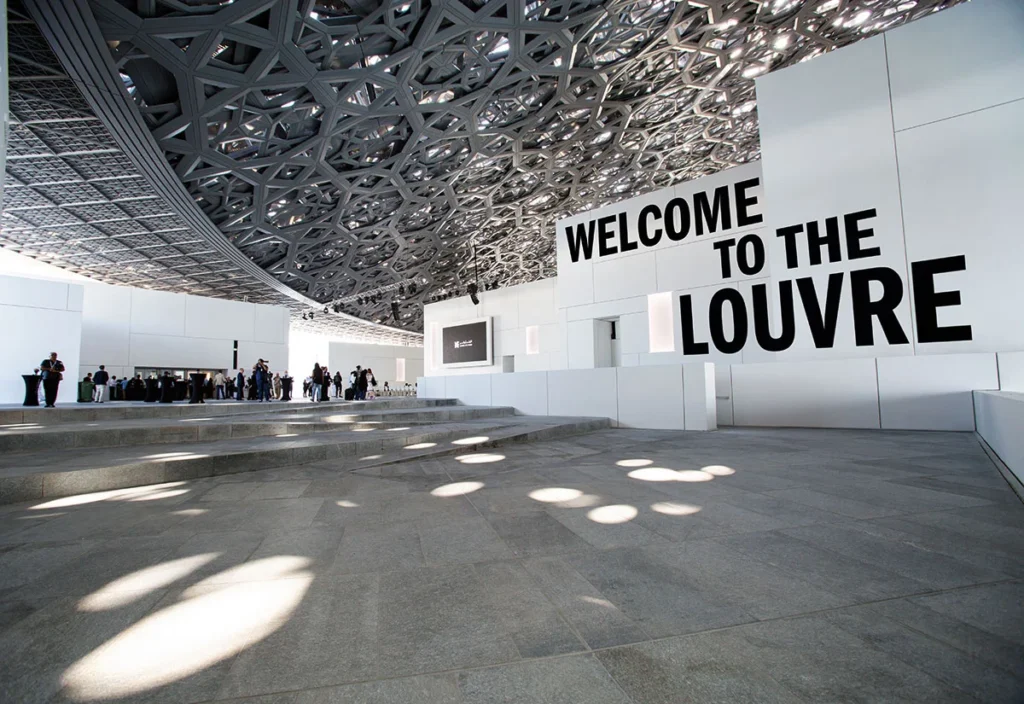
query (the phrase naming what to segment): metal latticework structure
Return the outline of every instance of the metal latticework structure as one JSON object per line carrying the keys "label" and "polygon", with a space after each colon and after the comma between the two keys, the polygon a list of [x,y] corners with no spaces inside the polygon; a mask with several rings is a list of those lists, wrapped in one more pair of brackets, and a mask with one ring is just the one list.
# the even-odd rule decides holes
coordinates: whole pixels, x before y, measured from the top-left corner
{"label": "metal latticework structure", "polygon": [[[119,146],[68,75],[35,24],[17,3],[9,4],[9,71],[10,118],[0,244],[13,250],[103,282],[260,303],[287,305],[295,314],[312,312],[313,301],[287,296],[253,276],[214,248],[167,202]],[[306,329],[345,338],[419,345],[419,336],[342,316],[322,314],[302,323]]]}
{"label": "metal latticework structure", "polygon": [[[476,278],[470,250],[475,249],[484,283],[516,284],[555,274],[553,222],[567,215],[751,161],[759,156],[754,76],[795,63],[958,2],[953,0],[391,0],[87,0],[114,67],[166,161],[206,216],[241,252],[281,283],[322,304],[345,300],[347,310],[369,321],[389,321],[391,301],[399,297],[402,328],[421,330],[423,301],[460,290]],[[404,295],[369,295],[401,283]]]}

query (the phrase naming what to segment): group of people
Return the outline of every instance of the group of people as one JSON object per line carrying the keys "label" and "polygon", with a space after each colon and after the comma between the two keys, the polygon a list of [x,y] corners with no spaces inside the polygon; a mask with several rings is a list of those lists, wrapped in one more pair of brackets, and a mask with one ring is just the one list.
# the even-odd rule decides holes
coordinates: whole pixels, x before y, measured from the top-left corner
{"label": "group of people", "polygon": [[145,393],[145,384],[140,373],[133,377],[124,377],[120,380],[115,376],[111,376],[105,369],[105,365],[100,365],[96,373],[88,373],[81,381],[93,384],[91,401],[97,403],[103,403],[109,400],[143,400]]}
{"label": "group of people", "polygon": [[[360,364],[348,374],[346,386],[346,378],[337,370],[332,377],[327,365],[322,367],[316,362],[310,376],[306,377],[303,384],[303,396],[309,398],[313,401],[324,401],[331,397],[331,389],[333,385],[335,398],[343,398],[347,400],[366,400],[375,398],[375,390],[378,385],[371,368],[363,369]],[[388,381],[384,381],[384,392],[388,391]]]}
{"label": "group of people", "polygon": [[282,373],[272,373],[267,360],[259,359],[253,366],[251,372],[247,377],[244,369],[239,368],[233,380],[229,379],[219,372],[214,376],[213,383],[216,390],[216,399],[227,398],[233,396],[237,400],[254,400],[259,402],[277,400],[290,400],[292,379],[286,370]]}

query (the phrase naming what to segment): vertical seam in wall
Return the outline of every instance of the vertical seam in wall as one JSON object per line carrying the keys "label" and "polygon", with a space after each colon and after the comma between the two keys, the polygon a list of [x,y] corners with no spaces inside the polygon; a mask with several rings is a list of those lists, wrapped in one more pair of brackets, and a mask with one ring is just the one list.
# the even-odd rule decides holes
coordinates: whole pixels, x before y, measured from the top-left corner
{"label": "vertical seam in wall", "polygon": [[[998,353],[994,353],[995,359],[996,368],[997,388],[998,390],[1002,390],[1001,383],[1001,373]],[[973,393],[972,396],[973,399]]]}
{"label": "vertical seam in wall", "polygon": [[730,393],[729,397],[730,409],[730,424],[734,426],[736,425],[735,411],[734,394],[735,396],[733,377],[733,364],[729,363],[729,375]]}
{"label": "vertical seam in wall", "polygon": [[894,156],[897,179],[897,190],[905,263],[907,299],[910,304],[911,330],[910,339],[912,354],[916,355],[916,316],[914,306],[912,280],[910,274],[910,263],[907,242],[907,237],[900,170],[893,105],[891,82],[886,35],[882,34],[887,86],[889,100]]}
{"label": "vertical seam in wall", "polygon": [[686,397],[686,391],[685,366],[682,364],[679,365],[679,370],[681,374],[682,393],[683,425],[683,429],[687,430]]}
{"label": "vertical seam in wall", "polygon": [[876,401],[878,413],[879,429],[883,429],[880,399],[880,376],[878,363],[879,359],[875,356],[874,363],[876,374]]}

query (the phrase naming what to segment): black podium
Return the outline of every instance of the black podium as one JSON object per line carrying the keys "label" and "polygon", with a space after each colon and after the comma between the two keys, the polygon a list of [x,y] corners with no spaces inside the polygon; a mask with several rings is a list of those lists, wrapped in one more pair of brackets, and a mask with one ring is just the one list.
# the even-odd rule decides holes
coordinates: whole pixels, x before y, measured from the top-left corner
{"label": "black podium", "polygon": [[288,376],[284,377],[281,377],[282,393],[281,401],[290,401],[293,383],[293,378]]}
{"label": "black podium", "polygon": [[176,381],[175,377],[165,376],[160,378],[160,403],[172,403],[175,399],[175,391]]}
{"label": "black podium", "polygon": [[25,385],[25,396],[23,406],[39,406],[38,399],[38,392],[39,384],[41,380],[41,376],[34,374],[29,375],[22,375]]}
{"label": "black podium", "polygon": [[206,373],[190,373],[191,385],[191,397],[189,401],[190,404],[205,403],[203,396],[204,394],[204,385],[206,377]]}
{"label": "black podium", "polygon": [[155,402],[159,400],[160,394],[159,383],[157,379],[147,378],[145,381],[145,396],[143,400],[146,402]]}

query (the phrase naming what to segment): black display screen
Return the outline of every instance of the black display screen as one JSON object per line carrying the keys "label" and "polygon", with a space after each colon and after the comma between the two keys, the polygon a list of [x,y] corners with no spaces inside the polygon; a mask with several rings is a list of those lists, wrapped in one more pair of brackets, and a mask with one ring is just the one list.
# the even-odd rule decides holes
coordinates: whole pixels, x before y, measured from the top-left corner
{"label": "black display screen", "polygon": [[443,328],[442,333],[443,352],[442,357],[442,364],[452,364],[482,362],[490,362],[490,356],[488,347],[487,324],[486,319],[481,321]]}

